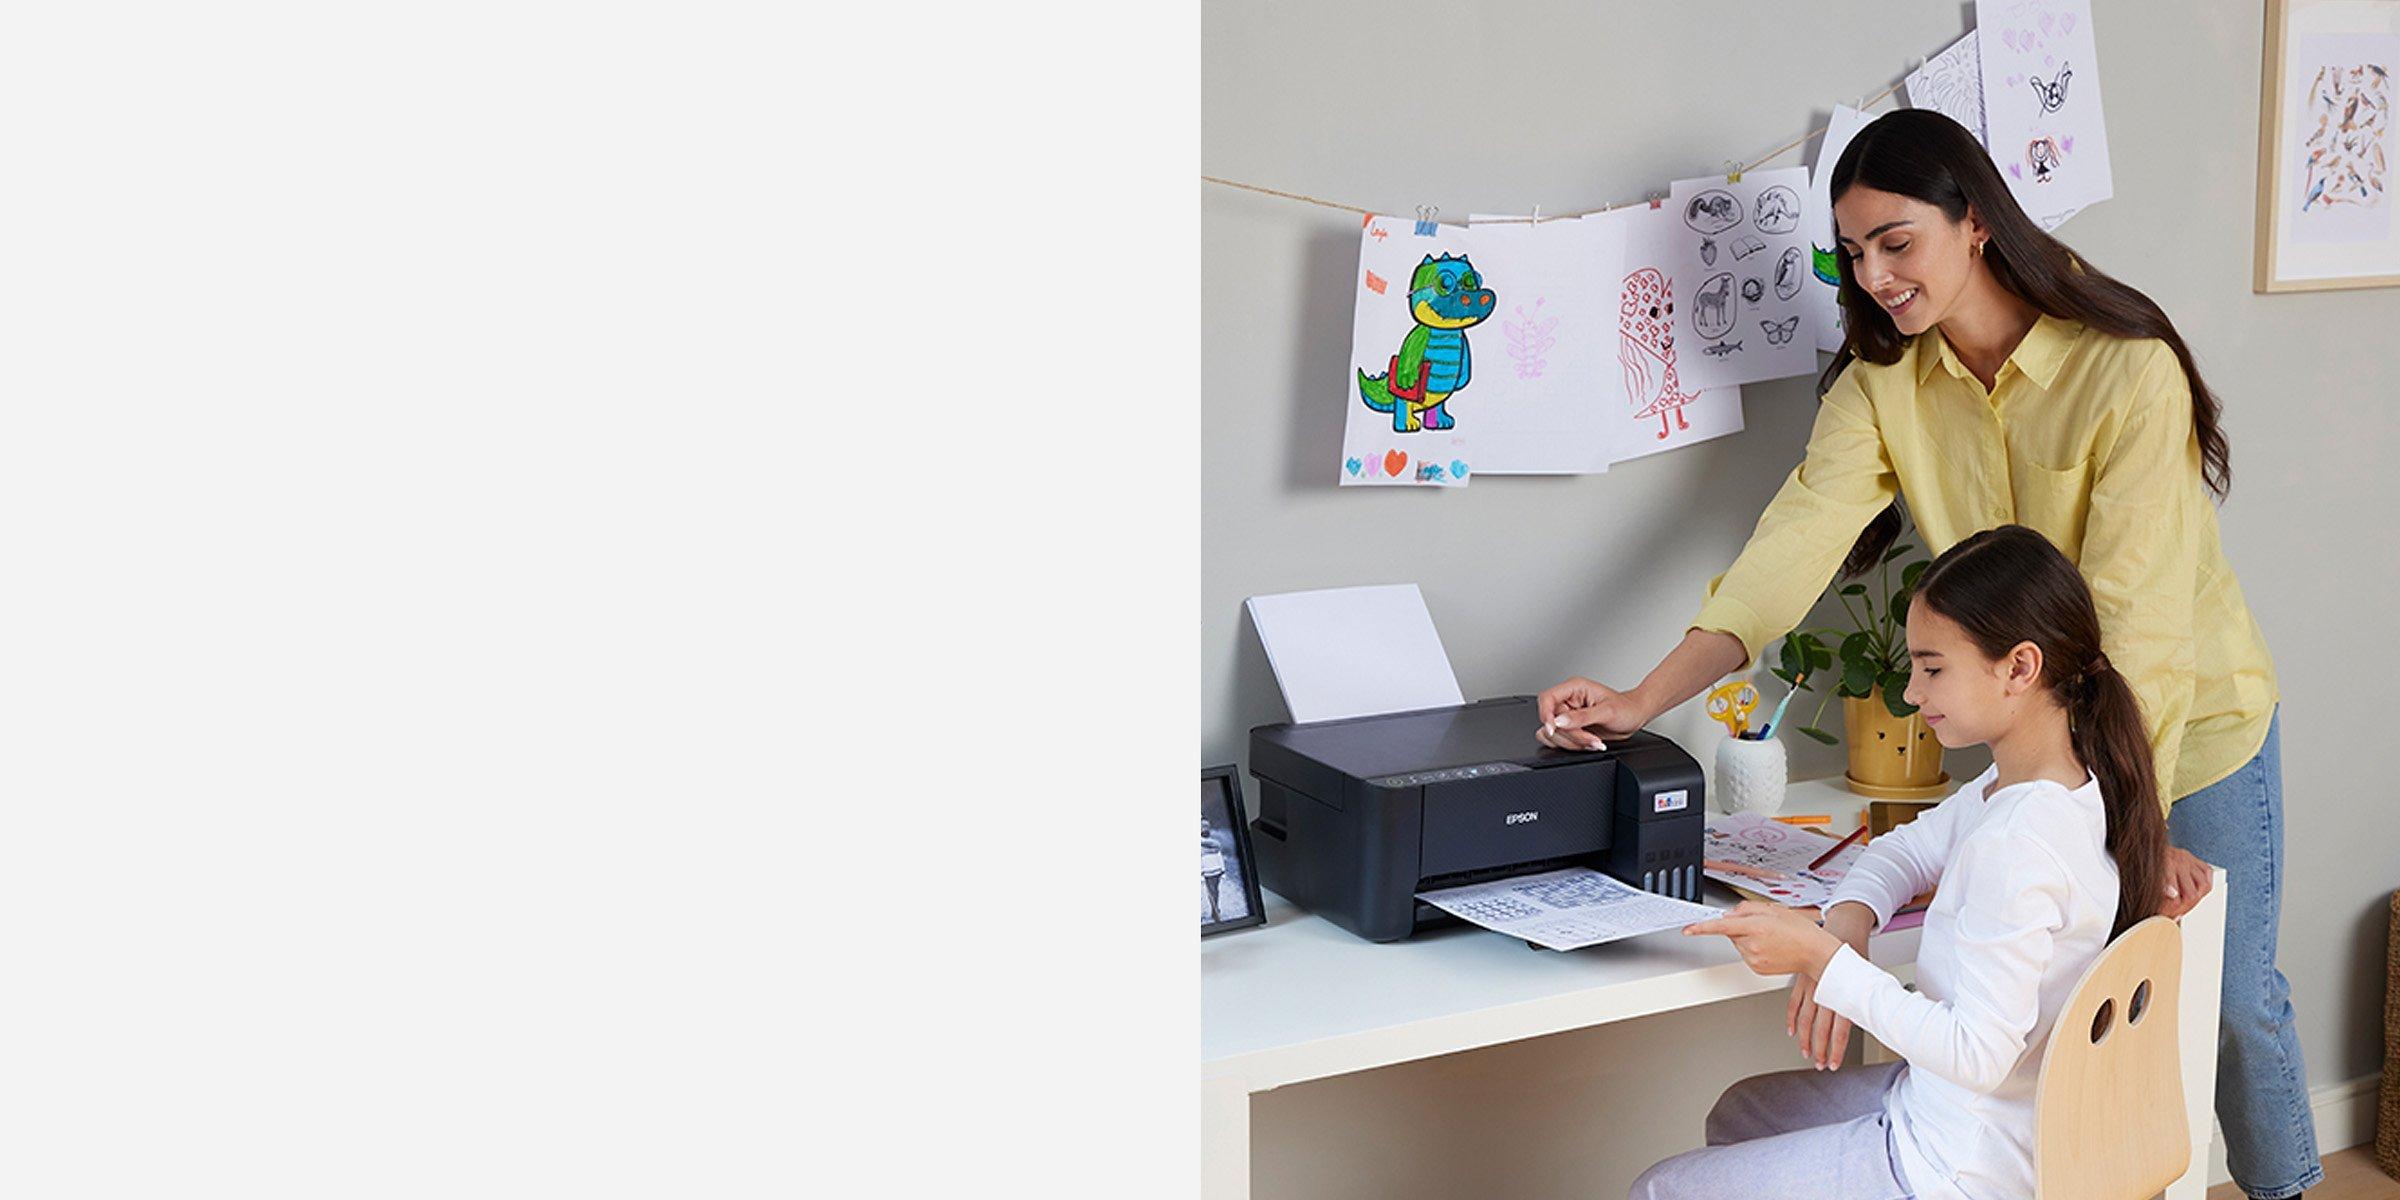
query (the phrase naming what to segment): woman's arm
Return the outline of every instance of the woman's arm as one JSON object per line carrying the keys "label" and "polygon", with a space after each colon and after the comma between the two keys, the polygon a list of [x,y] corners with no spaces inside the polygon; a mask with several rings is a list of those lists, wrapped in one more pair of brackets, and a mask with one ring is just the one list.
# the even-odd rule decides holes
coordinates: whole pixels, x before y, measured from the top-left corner
{"label": "woman's arm", "polygon": [[1710,584],[1710,596],[1680,642],[1636,688],[1623,693],[1579,676],[1547,690],[1540,696],[1541,741],[1565,749],[1593,749],[1606,738],[1625,736],[1755,659],[1764,647],[1803,620],[1865,525],[1897,496],[1898,484],[1872,410],[1853,369],[1845,372],[1822,400],[1803,463],[1795,469],[1770,504],[1733,566]]}
{"label": "woman's arm", "polygon": [[2188,383],[2174,354],[2162,344],[2136,388],[2118,434],[2097,463],[2079,565],[2091,587],[2102,630],[2104,652],[2136,693],[2154,755],[2162,806],[2173,800],[2180,747],[2195,688],[2192,624],[2201,540],[2218,536],[2204,489]]}

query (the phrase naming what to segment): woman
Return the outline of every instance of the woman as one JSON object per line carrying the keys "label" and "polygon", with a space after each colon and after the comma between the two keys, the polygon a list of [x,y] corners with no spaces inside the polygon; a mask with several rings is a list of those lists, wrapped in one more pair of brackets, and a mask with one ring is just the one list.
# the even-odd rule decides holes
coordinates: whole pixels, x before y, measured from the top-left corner
{"label": "woman", "polygon": [[[1579,677],[1542,693],[1540,740],[1559,749],[1590,749],[1636,729],[1752,660],[1804,617],[1838,567],[1854,574],[1877,562],[1900,527],[1894,500],[1904,491],[1919,530],[1937,554],[1986,527],[2030,525],[2076,561],[2096,597],[2106,655],[2130,682],[2142,708],[2170,830],[2164,912],[2180,916],[2206,893],[2211,862],[2229,873],[2217,1104],[2233,1178],[2255,1200],[2283,1200],[2322,1179],[2287,982],[2274,964],[2281,874],[2281,776],[2273,662],[2222,551],[2214,506],[2231,482],[2218,405],[2169,319],[2147,296],[2083,263],[2026,218],[1974,136],[1938,112],[1902,109],[1872,122],[1845,149],[1831,177],[1847,345],[1829,369],[1806,457],[1778,493],[1733,567],[1718,579],[1684,639],[1636,688],[1622,693]],[[1796,1034],[1810,1059],[1837,1063],[1849,1024],[1812,1003],[1812,982],[1795,980]]]}

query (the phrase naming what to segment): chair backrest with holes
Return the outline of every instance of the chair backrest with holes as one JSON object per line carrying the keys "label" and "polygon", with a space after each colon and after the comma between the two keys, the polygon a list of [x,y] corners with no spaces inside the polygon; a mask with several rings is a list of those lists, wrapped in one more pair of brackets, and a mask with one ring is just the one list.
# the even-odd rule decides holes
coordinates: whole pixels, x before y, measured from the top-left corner
{"label": "chair backrest with holes", "polygon": [[2051,1031],[2037,1087],[2035,1172],[2037,1200],[2131,1200],[2156,1195],[2186,1171],[2191,1150],[2180,1070],[2178,1012],[2182,944],[2180,926],[2165,917],[2151,917],[2130,928],[2107,947],[2076,984]]}

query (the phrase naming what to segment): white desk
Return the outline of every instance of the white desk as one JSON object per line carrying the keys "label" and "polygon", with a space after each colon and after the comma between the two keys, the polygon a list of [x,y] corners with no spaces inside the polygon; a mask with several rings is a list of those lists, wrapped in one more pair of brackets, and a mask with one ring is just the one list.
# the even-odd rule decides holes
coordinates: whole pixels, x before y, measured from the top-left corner
{"label": "white desk", "polygon": [[[1202,1175],[1204,1200],[1246,1200],[1250,1193],[1250,1103],[1253,1095],[1291,1084],[1783,989],[1789,977],[1762,978],[1748,971],[1725,940],[1663,933],[1568,953],[1534,950],[1521,941],[1471,927],[1444,928],[1399,943],[1371,944],[1270,894],[1267,925],[1202,942]],[[2213,1129],[2212,1103],[2224,925],[2222,870],[2209,897],[2186,918],[2181,1007],[2184,1085],[2193,1146],[2191,1169],[2166,1193],[2170,1200],[2203,1198]],[[1851,828],[1864,802],[1833,781],[1795,784],[1783,812],[1832,812],[1837,830]],[[1873,937],[1869,957],[1905,979],[1911,975],[1920,932],[1913,929]],[[1731,894],[1711,888],[1710,903],[1725,904]]]}

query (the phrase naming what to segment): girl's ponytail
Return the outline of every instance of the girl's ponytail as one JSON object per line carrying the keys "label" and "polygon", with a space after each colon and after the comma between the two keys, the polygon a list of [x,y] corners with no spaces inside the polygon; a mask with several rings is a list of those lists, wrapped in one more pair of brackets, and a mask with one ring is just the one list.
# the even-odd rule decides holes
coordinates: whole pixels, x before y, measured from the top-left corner
{"label": "girl's ponytail", "polygon": [[2111,938],[2160,910],[2164,856],[2168,841],[2152,752],[2137,701],[2126,679],[2101,655],[2078,673],[2063,680],[2060,691],[2067,704],[2073,750],[2099,781],[2106,815],[2106,849],[2118,865],[2119,901]]}
{"label": "girl's ponytail", "polygon": [[2041,681],[2068,715],[2073,751],[2099,783],[2106,822],[2105,848],[2118,867],[2120,896],[2111,937],[2159,911],[2167,845],[2163,798],[2138,700],[2103,652],[2101,628],[2089,589],[2076,567],[2040,533],[2024,526],[2008,525],[1971,535],[1938,557],[1920,578],[1911,603],[1953,620],[1986,655],[1996,659],[2029,642],[2042,652]]}

